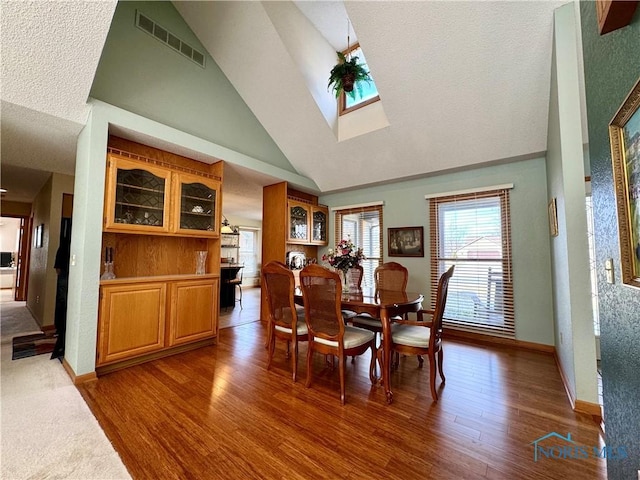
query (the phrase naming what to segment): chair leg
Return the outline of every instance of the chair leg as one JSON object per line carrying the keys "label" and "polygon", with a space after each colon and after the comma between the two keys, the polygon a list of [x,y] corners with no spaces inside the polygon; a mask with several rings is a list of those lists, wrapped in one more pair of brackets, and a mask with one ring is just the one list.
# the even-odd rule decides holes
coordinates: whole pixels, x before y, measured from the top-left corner
{"label": "chair leg", "polygon": [[309,342],[307,354],[307,375],[305,385],[307,388],[310,387],[312,380],[312,362],[313,350],[311,340]]}
{"label": "chair leg", "polygon": [[243,308],[242,305],[242,288],[240,284],[238,284],[238,286],[240,294],[239,301],[241,309]]}
{"label": "chair leg", "polygon": [[417,355],[417,357],[419,364],[419,368],[422,368],[423,366],[424,361],[422,355]]}
{"label": "chair leg", "polygon": [[439,374],[441,378],[443,385],[446,381],[443,371],[443,351],[441,346],[438,352],[438,366]]}
{"label": "chair leg", "polygon": [[275,336],[272,331],[270,331],[268,337],[268,342],[267,346],[268,350],[268,359],[267,370],[269,370],[271,366],[272,360],[274,354],[275,346]]}
{"label": "chair leg", "polygon": [[436,362],[436,358],[434,352],[429,352],[428,356],[430,365],[430,387],[432,395],[433,401],[436,402],[438,401],[438,395],[435,387],[436,367],[437,369]]}
{"label": "chair leg", "polygon": [[371,345],[371,355],[370,370],[369,374],[372,385],[376,384],[378,379],[375,374],[376,372],[377,349],[375,345],[375,338],[374,341]]}
{"label": "chair leg", "polygon": [[296,340],[292,340],[293,342],[292,368],[293,382],[295,383],[297,380],[297,365],[298,351],[298,347],[297,338]]}
{"label": "chair leg", "polygon": [[341,405],[345,405],[345,358],[344,356],[340,356],[339,361],[339,373],[340,379],[341,399]]}

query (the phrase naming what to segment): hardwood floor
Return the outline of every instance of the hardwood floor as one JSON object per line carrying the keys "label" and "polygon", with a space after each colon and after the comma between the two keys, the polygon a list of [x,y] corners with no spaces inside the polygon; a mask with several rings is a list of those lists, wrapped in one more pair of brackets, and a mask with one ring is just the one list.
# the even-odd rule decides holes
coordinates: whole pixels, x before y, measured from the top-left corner
{"label": "hardwood floor", "polygon": [[[535,463],[533,441],[551,432],[570,436],[579,445],[603,447],[603,440],[592,418],[572,412],[552,356],[509,348],[492,348],[448,340],[444,345],[444,369],[447,381],[437,404],[431,402],[427,362],[421,371],[414,357],[401,358],[399,369],[391,375],[395,403],[387,406],[383,387],[369,384],[367,355],[347,364],[347,405],[340,407],[338,370],[330,371],[320,355],[314,361],[314,384],[305,389],[307,344],[300,344],[299,381],[293,385],[283,343],[278,341],[272,369],[266,372],[265,327],[258,322],[221,330],[218,344],[102,376],[96,381],[78,387],[134,479],[218,479],[253,478],[312,479],[342,478],[429,479],[558,479],[565,478],[606,479],[604,459],[539,458]],[[547,447],[567,444],[552,438],[541,443]]]}

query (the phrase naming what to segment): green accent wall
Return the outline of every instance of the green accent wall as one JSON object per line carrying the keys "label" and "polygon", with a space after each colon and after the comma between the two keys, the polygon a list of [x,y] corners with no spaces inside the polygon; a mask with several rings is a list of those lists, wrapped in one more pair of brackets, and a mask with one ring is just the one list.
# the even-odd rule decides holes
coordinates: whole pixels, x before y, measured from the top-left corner
{"label": "green accent wall", "polygon": [[[392,227],[423,226],[426,241],[430,238],[428,203],[424,196],[428,194],[443,193],[512,183],[514,187],[510,192],[511,234],[512,244],[516,338],[522,341],[554,346],[553,304],[552,283],[547,205],[546,167],[544,157],[500,165],[371,187],[320,196],[318,201],[331,207],[338,207],[384,200],[383,213],[383,249],[384,261],[398,261],[409,269],[409,279],[407,290],[423,292],[426,298],[425,305],[430,305],[430,263],[429,244],[425,245],[425,258],[407,257],[387,257],[387,228]],[[330,222],[329,240],[334,238],[334,225]],[[325,251],[319,252],[319,259]]]}
{"label": "green accent wall", "polygon": [[[629,458],[607,461],[608,479],[615,480],[637,478],[640,467],[640,350],[640,290],[621,285],[620,258],[615,196],[613,185],[611,157],[608,130],[609,123],[640,75],[640,8],[636,13],[630,25],[602,36],[598,34],[595,2],[583,0],[580,4],[591,169],[592,191],[594,210],[600,323],[601,327],[601,354],[606,442],[608,446],[625,447]],[[615,284],[607,284],[605,277],[604,263],[608,257],[614,259]]]}
{"label": "green accent wall", "polygon": [[[125,2],[118,2],[90,93],[91,97],[140,115],[294,173],[297,172],[272,139],[182,18],[171,2]],[[205,69],[135,26],[136,9],[188,44],[206,55]]]}

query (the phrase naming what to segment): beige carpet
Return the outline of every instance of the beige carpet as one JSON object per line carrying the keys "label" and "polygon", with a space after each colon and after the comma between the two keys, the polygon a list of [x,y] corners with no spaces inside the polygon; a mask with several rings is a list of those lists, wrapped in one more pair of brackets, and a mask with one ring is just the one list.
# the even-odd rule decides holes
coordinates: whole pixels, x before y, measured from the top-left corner
{"label": "beige carpet", "polygon": [[41,355],[11,361],[11,338],[40,330],[22,302],[1,302],[0,307],[0,388],[1,478],[14,480],[31,479],[73,479],[84,480],[95,479],[114,480],[131,478],[123,464],[88,407],[64,370],[60,362],[56,360],[50,360],[49,355]]}

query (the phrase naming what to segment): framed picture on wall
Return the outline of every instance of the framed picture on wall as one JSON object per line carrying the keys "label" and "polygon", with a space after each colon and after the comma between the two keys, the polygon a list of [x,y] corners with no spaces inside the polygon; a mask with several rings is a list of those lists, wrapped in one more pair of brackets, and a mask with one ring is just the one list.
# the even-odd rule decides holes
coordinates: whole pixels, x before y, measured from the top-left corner
{"label": "framed picture on wall", "polygon": [[614,186],[616,198],[621,261],[622,280],[624,284],[640,287],[640,107],[640,78],[636,83],[612,120],[609,125],[609,133],[611,149]]}
{"label": "framed picture on wall", "polygon": [[388,228],[388,257],[424,257],[424,239],[423,226],[411,227]]}

